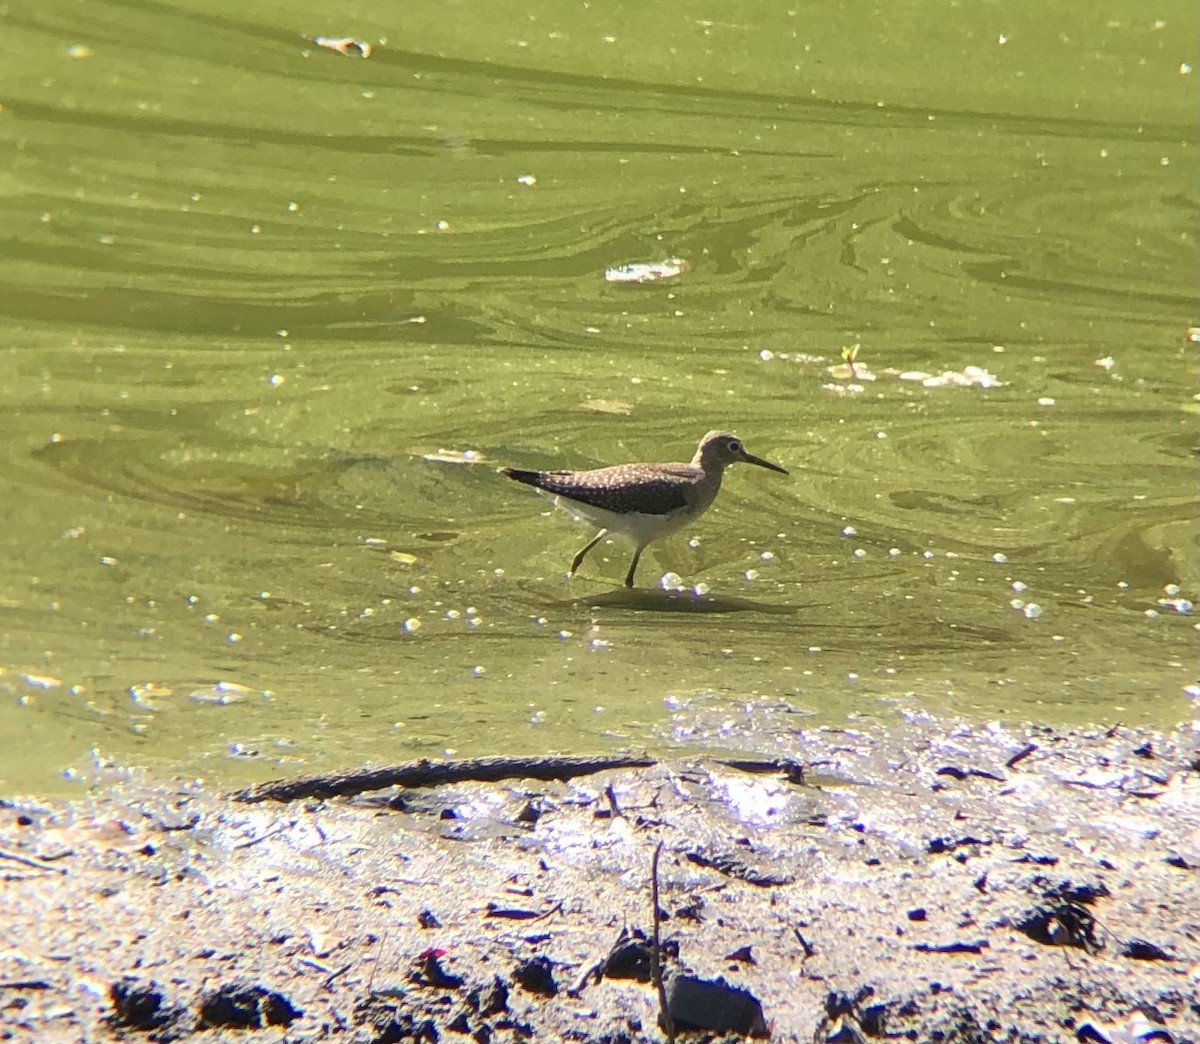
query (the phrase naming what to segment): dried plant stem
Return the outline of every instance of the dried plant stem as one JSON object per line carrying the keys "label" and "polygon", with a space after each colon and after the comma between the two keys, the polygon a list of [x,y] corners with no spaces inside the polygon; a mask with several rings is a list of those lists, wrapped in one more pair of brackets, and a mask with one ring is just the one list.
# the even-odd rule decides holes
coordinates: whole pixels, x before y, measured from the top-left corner
{"label": "dried plant stem", "polygon": [[652,858],[651,875],[652,919],[651,970],[652,980],[659,998],[662,1025],[666,1033],[669,1044],[675,1044],[676,1039],[674,1021],[669,1009],[662,974],[660,927],[661,921],[658,875],[659,862],[663,846],[661,841],[657,844]]}

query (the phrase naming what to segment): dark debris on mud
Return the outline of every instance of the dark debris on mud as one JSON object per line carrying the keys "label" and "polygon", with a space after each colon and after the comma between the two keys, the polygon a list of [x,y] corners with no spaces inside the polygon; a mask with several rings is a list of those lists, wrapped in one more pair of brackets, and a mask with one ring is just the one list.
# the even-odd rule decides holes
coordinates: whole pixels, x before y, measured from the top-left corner
{"label": "dark debris on mud", "polygon": [[680,1040],[1027,1042],[1074,1041],[1200,1042],[1200,765],[1193,731],[1065,733],[1040,728],[928,727],[919,732],[815,730],[799,740],[805,772],[767,775],[717,761],[661,762],[566,780],[500,780],[291,803],[238,804],[194,786],[171,787],[126,777],[72,803],[0,801],[0,1041],[344,1040],[357,1042],[546,1041],[619,1044],[667,1038],[652,969],[650,863],[660,841],[659,898],[664,993]]}

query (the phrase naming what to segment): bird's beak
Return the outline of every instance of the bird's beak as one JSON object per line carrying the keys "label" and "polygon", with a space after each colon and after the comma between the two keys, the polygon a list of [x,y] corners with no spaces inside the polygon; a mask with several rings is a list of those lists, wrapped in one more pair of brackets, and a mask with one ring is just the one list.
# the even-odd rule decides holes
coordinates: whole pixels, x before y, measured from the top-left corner
{"label": "bird's beak", "polygon": [[759,466],[785,475],[789,474],[785,468],[764,459],[745,452],[741,459],[745,462]]}

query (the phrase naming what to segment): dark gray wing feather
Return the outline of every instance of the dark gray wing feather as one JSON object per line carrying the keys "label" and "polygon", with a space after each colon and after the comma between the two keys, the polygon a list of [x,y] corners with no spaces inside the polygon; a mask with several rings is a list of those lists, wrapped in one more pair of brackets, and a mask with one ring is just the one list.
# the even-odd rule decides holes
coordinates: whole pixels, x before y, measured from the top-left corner
{"label": "dark gray wing feather", "polygon": [[501,473],[515,480],[567,499],[617,513],[640,512],[653,515],[669,514],[687,505],[686,490],[695,482],[697,469],[687,464],[659,465],[645,465],[632,464],[583,472],[561,471],[541,472],[504,468]]}

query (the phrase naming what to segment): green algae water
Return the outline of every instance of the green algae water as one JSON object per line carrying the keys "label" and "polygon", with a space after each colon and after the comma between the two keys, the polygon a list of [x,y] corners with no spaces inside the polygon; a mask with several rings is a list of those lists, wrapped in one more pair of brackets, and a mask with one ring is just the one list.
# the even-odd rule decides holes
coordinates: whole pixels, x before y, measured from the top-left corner
{"label": "green algae water", "polygon": [[[1173,724],[1193,714],[1185,688],[1195,681],[1197,554],[1197,16],[1193,4],[1039,5],[705,5],[345,4],[50,0],[0,8],[0,791],[75,788],[98,761],[233,781],[422,756],[730,743],[784,751],[795,728],[936,714],[1078,723]],[[709,514],[643,555],[637,592],[620,589],[630,549],[602,544],[570,582],[565,568],[590,535],[495,467],[592,467],[635,460],[686,460],[710,428],[731,429],[791,477],[734,467]]]}

